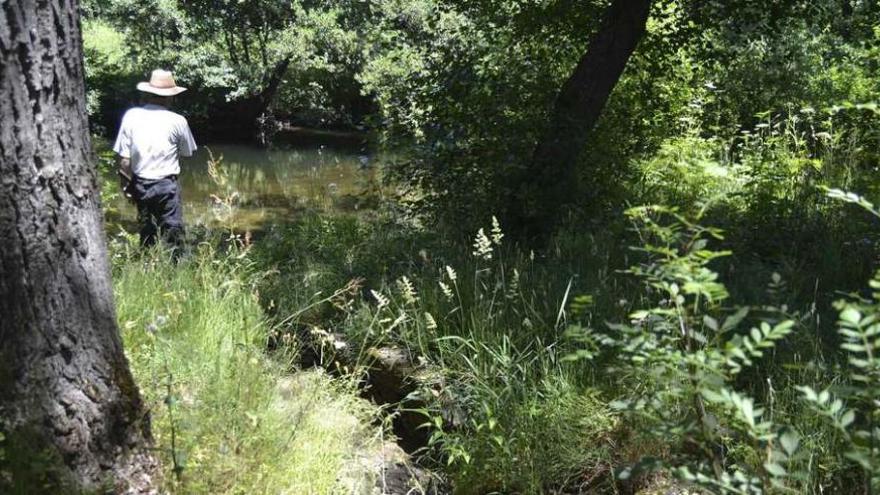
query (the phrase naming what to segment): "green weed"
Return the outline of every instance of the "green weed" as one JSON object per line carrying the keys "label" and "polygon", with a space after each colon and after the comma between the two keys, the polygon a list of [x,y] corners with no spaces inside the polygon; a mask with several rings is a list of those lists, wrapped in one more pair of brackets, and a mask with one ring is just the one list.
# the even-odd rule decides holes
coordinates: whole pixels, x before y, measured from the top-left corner
{"label": "green weed", "polygon": [[265,353],[268,330],[255,291],[256,276],[249,266],[246,252],[217,253],[210,245],[201,245],[192,257],[176,265],[162,252],[139,253],[130,242],[118,242],[114,248],[114,280],[119,320],[129,361],[152,417],[155,446],[165,466],[167,488],[179,493],[366,493],[374,485],[375,467],[362,460],[379,445],[382,429],[371,425],[377,411],[356,397],[353,383],[315,371],[291,374],[294,354],[279,352],[269,358]]}

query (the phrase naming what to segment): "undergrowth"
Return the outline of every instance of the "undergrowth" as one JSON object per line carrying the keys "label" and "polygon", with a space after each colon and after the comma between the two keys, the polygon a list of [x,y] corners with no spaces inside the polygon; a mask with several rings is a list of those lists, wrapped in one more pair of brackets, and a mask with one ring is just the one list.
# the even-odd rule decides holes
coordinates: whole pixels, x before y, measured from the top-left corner
{"label": "undergrowth", "polygon": [[383,429],[372,425],[378,411],[357,397],[351,380],[335,379],[318,371],[291,373],[295,348],[266,355],[267,324],[256,296],[257,273],[252,268],[246,251],[218,252],[208,244],[200,245],[190,257],[175,265],[163,251],[139,252],[131,239],[116,240],[113,247],[113,271],[119,320],[129,362],[151,415],[156,450],[163,462],[166,488],[176,493],[292,493],[369,493],[377,470],[367,461],[379,444]]}
{"label": "undergrowth", "polygon": [[[422,462],[444,471],[457,493],[535,493],[574,488],[593,493],[613,493],[675,480],[712,493],[820,493],[824,490],[848,490],[862,478],[859,462],[871,473],[874,451],[856,446],[871,433],[849,433],[840,421],[845,402],[834,403],[832,392],[804,396],[798,387],[847,391],[852,382],[840,354],[828,345],[835,309],[819,307],[823,300],[800,302],[784,277],[767,269],[739,283],[762,295],[757,304],[736,299],[725,285],[732,271],[723,231],[700,224],[707,219],[664,206],[631,209],[629,231],[615,227],[606,234],[560,234],[552,248],[542,253],[525,252],[508,242],[496,220],[477,233],[469,247],[399,225],[343,216],[315,217],[273,233],[280,241],[259,246],[257,258],[276,270],[265,286],[264,301],[320,302],[278,331],[297,341],[320,332],[321,359],[331,364],[343,350],[354,349],[358,370],[370,369],[368,348],[403,348],[416,366],[417,389],[400,407],[418,407],[430,435],[420,454]],[[329,295],[354,279],[356,289],[337,302]],[[623,238],[632,246],[630,250],[611,252]],[[864,395],[849,396],[857,404],[865,404]],[[858,324],[869,328],[873,319]]]}
{"label": "undergrowth", "polygon": [[[636,164],[642,180],[629,186],[636,201],[667,205],[636,208],[594,220],[574,219],[542,249],[533,252],[509,240],[498,220],[490,217],[471,240],[390,205],[357,214],[306,211],[293,222],[268,228],[251,252],[218,253],[205,246],[174,269],[156,255],[136,255],[119,246],[115,271],[122,326],[135,372],[154,411],[159,447],[169,466],[169,482],[196,492],[224,492],[243,485],[259,492],[292,485],[291,492],[358,491],[366,471],[340,475],[352,452],[370,448],[379,430],[361,426],[376,413],[355,398],[355,382],[368,383],[377,348],[401,349],[415,371],[407,379],[414,391],[389,411],[421,414],[426,441],[415,455],[447,477],[456,493],[626,492],[671,482],[712,493],[871,493],[878,488],[877,367],[877,281],[865,288],[876,254],[875,207],[862,197],[834,191],[829,199],[820,186],[836,180],[859,187],[865,179],[852,169],[863,149],[845,149],[811,117],[771,120],[729,143],[691,132],[666,142],[658,153]],[[289,407],[277,385],[297,352],[343,376],[342,380],[311,373]],[[328,457],[312,463],[308,445]],[[292,423],[297,425],[291,441],[279,444]],[[838,199],[861,205],[868,213],[844,207]],[[322,419],[348,427],[321,430]],[[308,477],[314,468],[312,485],[288,484]],[[303,396],[319,402],[303,407]]]}

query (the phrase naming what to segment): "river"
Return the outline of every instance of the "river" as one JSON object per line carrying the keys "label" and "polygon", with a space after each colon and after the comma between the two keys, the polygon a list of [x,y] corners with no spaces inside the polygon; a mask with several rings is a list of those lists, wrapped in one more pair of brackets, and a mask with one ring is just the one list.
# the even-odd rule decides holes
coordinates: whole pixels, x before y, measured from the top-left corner
{"label": "river", "polygon": [[[320,145],[275,147],[271,148],[234,144],[210,144],[200,148],[193,157],[181,159],[180,179],[186,225],[226,226],[238,231],[259,230],[269,223],[289,220],[305,207],[329,210],[356,210],[359,206],[358,196],[368,189],[376,190],[376,172],[380,158],[360,153],[357,148]],[[134,220],[136,213],[134,207],[120,197],[114,205],[123,220]],[[212,177],[208,165],[212,154],[219,172]]]}

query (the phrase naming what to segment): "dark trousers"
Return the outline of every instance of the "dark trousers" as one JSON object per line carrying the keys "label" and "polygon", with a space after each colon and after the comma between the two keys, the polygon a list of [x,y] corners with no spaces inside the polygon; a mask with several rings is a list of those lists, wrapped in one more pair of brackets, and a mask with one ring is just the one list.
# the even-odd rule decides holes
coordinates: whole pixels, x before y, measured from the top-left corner
{"label": "dark trousers", "polygon": [[184,227],[179,183],[176,176],[170,176],[156,180],[149,180],[136,177],[130,186],[130,191],[137,206],[140,229],[140,241],[143,246],[150,246],[156,243],[159,235],[174,248],[182,247],[184,238]]}

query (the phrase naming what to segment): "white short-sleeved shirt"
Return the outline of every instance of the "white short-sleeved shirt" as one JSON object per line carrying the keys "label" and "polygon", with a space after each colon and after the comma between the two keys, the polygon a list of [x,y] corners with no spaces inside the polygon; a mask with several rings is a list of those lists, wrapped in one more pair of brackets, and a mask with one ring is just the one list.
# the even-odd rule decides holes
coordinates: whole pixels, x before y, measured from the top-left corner
{"label": "white short-sleeved shirt", "polygon": [[133,173],[138,177],[149,180],[155,180],[180,173],[179,156],[190,157],[197,147],[185,117],[158,105],[148,104],[141,107],[136,107],[127,111],[123,117],[119,132],[113,150],[122,157],[130,159]]}

